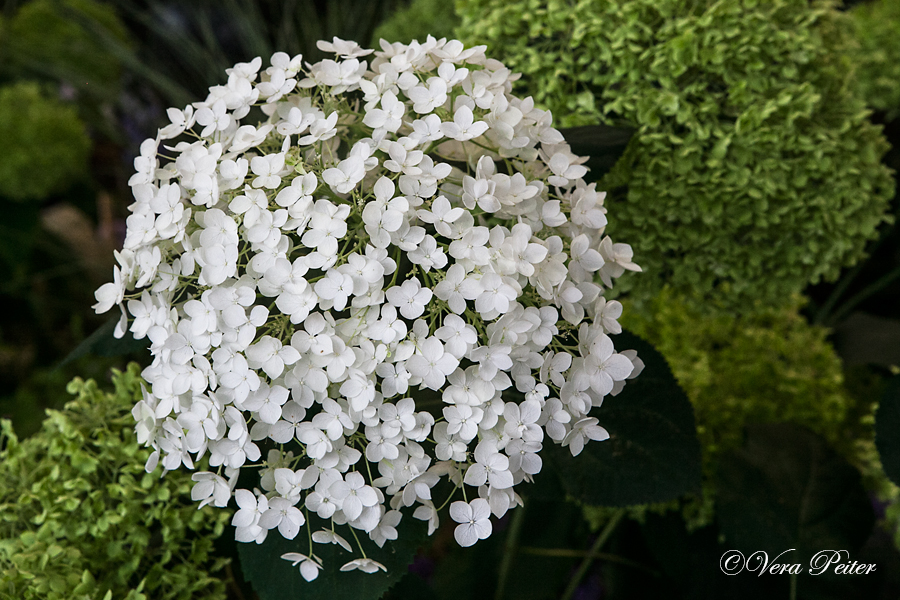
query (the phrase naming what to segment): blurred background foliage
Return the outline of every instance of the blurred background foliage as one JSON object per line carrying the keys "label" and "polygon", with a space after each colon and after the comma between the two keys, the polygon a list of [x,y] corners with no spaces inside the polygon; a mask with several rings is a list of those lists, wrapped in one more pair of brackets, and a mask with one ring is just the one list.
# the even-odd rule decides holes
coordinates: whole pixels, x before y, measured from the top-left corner
{"label": "blurred background foliage", "polygon": [[[44,409],[64,406],[67,382],[75,376],[105,382],[130,359],[147,360],[146,355],[65,357],[105,322],[92,314],[93,290],[109,278],[113,249],[121,245],[130,197],[127,182],[139,144],[164,122],[165,108],[197,101],[231,64],[280,50],[318,61],[315,41],[336,36],[376,46],[379,38],[404,42],[431,34],[489,46],[488,53],[524,75],[515,91],[554,111],[557,127],[611,125],[635,130],[625,154],[597,185],[609,191],[612,236],[632,244],[645,274],[624,280],[625,327],[652,343],[664,356],[694,409],[703,458],[703,489],[674,501],[619,510],[560,502],[563,492],[538,478],[525,509],[500,522],[493,538],[467,551],[454,547],[451,529],[441,529],[388,596],[403,599],[495,596],[501,598],[758,597],[761,592],[789,598],[787,578],[722,578],[717,571],[724,544],[779,525],[738,519],[735,514],[763,515],[768,496],[736,500],[733,493],[749,476],[787,490],[785,477],[806,478],[805,497],[816,497],[815,471],[841,482],[849,512],[825,523],[856,559],[879,563],[878,574],[852,580],[795,582],[797,598],[896,598],[900,593],[900,491],[882,470],[873,429],[878,402],[900,365],[900,237],[893,223],[898,212],[895,177],[900,165],[900,6],[895,0],[850,1],[844,6],[821,0],[722,1],[630,0],[221,0],[4,0],[0,23],[0,306],[0,416],[12,419],[21,441],[4,425],[1,498],[0,566],[0,597],[103,598],[107,589],[120,598],[255,598],[255,592],[242,580],[230,532],[219,538],[226,512],[195,511],[184,474],[170,473],[160,483],[147,481],[126,411],[138,390],[135,367],[115,377],[113,394],[80,380],[71,386],[77,401],[44,421]],[[82,535],[83,510],[93,510],[111,529]],[[52,503],[52,495],[92,494],[85,507]],[[159,558],[185,560],[186,570],[151,566]],[[788,492],[775,512],[791,515]],[[765,468],[766,461],[787,465],[779,474]],[[140,548],[147,560],[136,561],[126,552]]]}
{"label": "blurred background foliage", "polygon": [[5,217],[0,221],[0,301],[5,310],[0,325],[0,414],[13,417],[20,432],[26,435],[38,429],[44,408],[60,406],[65,399],[64,385],[72,376],[103,377],[111,366],[124,366],[123,360],[82,360],[61,371],[55,368],[74,346],[101,323],[89,310],[93,288],[108,277],[111,250],[117,246],[114,195],[120,195],[126,166],[114,108],[122,89],[123,71],[119,60],[69,15],[91,20],[121,41],[128,35],[112,6],[89,0],[35,0],[28,2],[4,2],[0,30],[0,135],[4,142],[0,151],[0,203]]}
{"label": "blurred background foliage", "polygon": [[887,120],[892,120],[900,116],[900,38],[897,34],[897,24],[900,20],[900,3],[882,0],[871,2],[859,3],[850,10],[854,31],[854,36],[858,44],[852,57],[862,95],[871,108],[884,114]]}
{"label": "blurred background foliage", "polygon": [[[4,141],[0,154],[0,194],[12,200],[38,200],[65,190],[85,176],[90,142],[85,127],[76,110],[44,92],[36,82],[19,82],[0,88],[0,134]],[[42,177],[35,177],[33,173],[40,173]]]}

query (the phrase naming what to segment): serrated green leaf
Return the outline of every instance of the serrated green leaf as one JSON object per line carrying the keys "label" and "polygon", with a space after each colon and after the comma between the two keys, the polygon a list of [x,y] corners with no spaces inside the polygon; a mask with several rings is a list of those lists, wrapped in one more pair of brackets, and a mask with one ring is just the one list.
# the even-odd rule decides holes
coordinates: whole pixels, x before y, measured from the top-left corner
{"label": "serrated green leaf", "polygon": [[102,325],[70,352],[57,367],[57,369],[85,355],[95,355],[107,357],[121,356],[146,350],[149,344],[148,340],[135,340],[129,332],[123,338],[117,339],[113,334],[120,316],[115,316]]}
{"label": "serrated green leaf", "polygon": [[588,443],[578,457],[572,457],[567,448],[551,445],[545,446],[552,471],[558,473],[564,489],[576,499],[588,504],[606,506],[624,506],[668,501],[690,492],[699,491],[701,482],[701,462],[700,447],[696,432],[693,409],[685,394],[678,385],[662,355],[648,343],[634,334],[624,332],[613,339],[618,350],[635,349],[646,367],[635,380],[630,380],[619,395],[605,398],[602,406],[590,412],[610,434],[610,440]]}

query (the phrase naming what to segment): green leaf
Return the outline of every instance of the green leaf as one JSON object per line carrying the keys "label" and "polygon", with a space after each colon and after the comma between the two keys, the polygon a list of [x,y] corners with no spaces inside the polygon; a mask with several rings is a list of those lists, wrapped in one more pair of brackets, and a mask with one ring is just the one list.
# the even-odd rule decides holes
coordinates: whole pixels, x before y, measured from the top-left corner
{"label": "green leaf", "polygon": [[121,356],[143,351],[148,347],[149,341],[145,339],[139,340],[134,339],[128,331],[123,338],[118,339],[114,337],[114,331],[120,316],[115,316],[102,325],[70,352],[57,367],[57,369],[85,355],[96,355],[106,357]]}
{"label": "green leaf", "polygon": [[[405,514],[398,528],[398,540],[385,542],[384,548],[379,548],[363,533],[358,533],[359,541],[367,556],[383,564],[388,570],[369,574],[358,571],[340,572],[341,566],[354,559],[361,558],[357,547],[352,555],[335,544],[313,544],[313,553],[323,561],[323,568],[315,580],[309,583],[302,578],[299,569],[280,557],[289,551],[309,555],[308,537],[304,537],[305,527],[296,540],[286,540],[276,531],[271,531],[262,545],[242,543],[237,545],[241,569],[246,580],[251,584],[261,600],[282,600],[286,598],[302,598],[306,600],[374,600],[380,597],[406,574],[418,548],[426,538],[426,524],[412,518],[411,514]],[[326,527],[326,522],[311,514],[306,526],[315,531]],[[354,541],[344,526],[337,532],[348,540],[352,545]]]}
{"label": "green leaf", "polygon": [[635,131],[633,128],[615,127],[604,125],[592,125],[587,126],[559,129],[575,155],[590,157],[586,164],[590,170],[585,181],[596,181],[611,170],[618,160],[624,153]]}
{"label": "green leaf", "polygon": [[593,505],[624,506],[668,501],[687,493],[699,491],[701,482],[701,459],[692,406],[673,376],[663,356],[644,340],[626,331],[614,337],[617,350],[635,349],[646,367],[635,380],[630,380],[619,395],[605,398],[602,406],[590,412],[611,435],[607,441],[588,443],[580,455],[573,458],[568,449],[548,444],[544,446],[551,469],[544,469],[547,474],[555,472],[559,475],[564,489],[577,500]]}
{"label": "green leaf", "polygon": [[773,556],[792,548],[796,550],[788,561],[809,564],[810,557],[821,550],[834,549],[848,550],[852,556],[868,538],[874,522],[874,514],[858,471],[832,450],[822,438],[800,426],[782,423],[749,427],[743,448],[724,456],[720,464],[717,505],[720,528],[730,545],[747,552],[764,551]]}
{"label": "green leaf", "polygon": [[876,412],[875,421],[876,446],[879,453],[884,472],[895,484],[900,485],[900,432],[900,391],[900,374],[890,380]]}
{"label": "green leaf", "polygon": [[419,575],[410,571],[394,586],[390,590],[388,595],[384,598],[402,600],[434,600],[435,596],[434,592],[424,579]]}

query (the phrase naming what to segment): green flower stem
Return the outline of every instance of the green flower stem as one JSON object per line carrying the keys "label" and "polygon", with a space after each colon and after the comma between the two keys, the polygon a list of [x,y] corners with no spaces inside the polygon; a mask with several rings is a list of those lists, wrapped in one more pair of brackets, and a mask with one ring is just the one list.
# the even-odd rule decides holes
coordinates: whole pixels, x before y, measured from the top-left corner
{"label": "green flower stem", "polygon": [[570,600],[581,581],[584,577],[593,561],[598,557],[597,553],[604,545],[624,515],[627,510],[621,509],[614,514],[594,543],[589,551],[587,556],[583,559],[578,569],[575,574],[569,582],[560,600]]}
{"label": "green flower stem", "polygon": [[353,536],[355,541],[363,556],[363,558],[367,558],[367,556],[361,543],[360,542],[358,537],[355,531],[355,528],[351,527],[349,527],[350,530]]}
{"label": "green flower stem", "polygon": [[[832,312],[835,306],[866,264],[866,262],[859,262],[850,271],[843,276],[824,304],[817,312],[813,320],[813,324],[827,326],[835,322]],[[881,235],[874,245],[868,249],[868,255],[872,256],[894,232],[895,227],[891,226],[883,230]]]}
{"label": "green flower stem", "polygon": [[502,600],[513,561],[518,550],[517,546],[521,531],[524,521],[525,507],[524,505],[513,512],[508,533],[504,542],[503,555],[499,569],[498,576],[498,582],[495,594],[495,600]]}
{"label": "green flower stem", "polygon": [[900,267],[897,267],[874,282],[861,290],[846,301],[830,318],[828,324],[832,325],[838,322],[849,314],[856,307],[871,296],[882,290],[899,278],[900,278]]}
{"label": "green flower stem", "polygon": [[822,306],[817,312],[813,320],[813,325],[824,325],[831,320],[831,314],[835,306],[859,273],[865,263],[858,263],[843,277]]}

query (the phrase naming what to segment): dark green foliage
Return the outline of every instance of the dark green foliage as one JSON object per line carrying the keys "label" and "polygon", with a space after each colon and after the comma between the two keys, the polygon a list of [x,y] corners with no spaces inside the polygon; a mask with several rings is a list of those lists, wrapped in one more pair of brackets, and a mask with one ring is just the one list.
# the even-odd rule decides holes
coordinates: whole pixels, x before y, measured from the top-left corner
{"label": "dark green foliage", "polygon": [[405,8],[397,11],[387,20],[378,26],[372,36],[371,47],[378,48],[378,42],[382,37],[389,42],[408,43],[412,40],[424,41],[430,35],[439,38],[443,37],[452,38],[454,28],[459,24],[459,18],[455,12],[453,0],[414,0]]}
{"label": "dark green foliage", "polygon": [[718,520],[727,541],[747,555],[758,550],[766,551],[771,557],[792,548],[797,551],[783,562],[810,564],[811,557],[820,551],[842,549],[854,556],[868,537],[874,522],[872,506],[860,481],[860,473],[833,451],[823,439],[800,427],[783,423],[749,428],[744,446],[723,458],[719,474]]}
{"label": "dark green foliage", "polygon": [[158,93],[163,106],[181,106],[206,96],[208,86],[221,85],[223,71],[239,61],[247,61],[258,55],[265,61],[276,51],[302,55],[306,61],[315,62],[327,56],[315,46],[318,40],[331,41],[334,36],[363,43],[370,39],[376,26],[401,4],[403,0],[273,0],[262,2],[239,0],[199,0],[188,2],[177,0],[150,0],[138,3],[131,0],[110,0],[128,22],[133,34],[141,39],[141,44],[134,53],[127,46],[107,37],[104,42],[107,50],[120,57],[125,68]]}
{"label": "dark green foliage", "polygon": [[3,33],[0,50],[6,63],[3,67],[18,74],[38,75],[67,83],[80,92],[97,98],[117,93],[121,71],[119,60],[105,48],[99,36],[100,32],[122,42],[128,38],[125,29],[113,10],[106,4],[92,0],[32,0],[23,4],[9,21]]}
{"label": "dark green foliage", "polygon": [[140,353],[147,350],[146,340],[138,340],[129,334],[119,338],[115,338],[115,329],[119,320],[119,316],[115,316],[107,321],[79,344],[62,362],[59,366],[63,366],[84,356],[92,355],[106,357],[124,356],[133,353]]}
{"label": "dark green foliage", "polygon": [[0,88],[0,139],[4,140],[0,146],[0,196],[18,200],[43,198],[55,192],[63,191],[85,175],[90,141],[75,108],[43,93],[37,83],[18,83]]}
{"label": "dark green foliage", "polygon": [[710,297],[720,297],[730,310],[749,310],[755,301],[776,305],[809,283],[836,276],[842,266],[856,262],[882,221],[895,184],[879,160],[888,148],[878,129],[867,121],[865,103],[856,90],[847,49],[852,43],[849,20],[825,0],[722,1],[642,0],[461,0],[457,6],[464,19],[457,32],[467,44],[488,44],[488,54],[523,74],[516,92],[553,111],[558,125],[625,124],[638,128],[625,156],[598,186],[609,191],[610,233],[616,241],[631,243],[644,274],[622,278],[619,290],[631,289],[633,297],[646,299],[668,281],[676,290],[693,294],[704,307]]}
{"label": "dark green foliage", "polygon": [[862,95],[872,109],[886,112],[888,120],[900,116],[900,3],[895,0],[878,0],[858,4],[851,9],[856,40],[860,46],[851,53]]}
{"label": "dark green foliage", "polygon": [[599,178],[611,171],[627,149],[628,145],[634,134],[634,130],[630,128],[616,127],[601,125],[592,125],[560,129],[573,154],[588,157],[588,161],[584,164],[590,170],[592,178]]}
{"label": "dark green foliage", "polygon": [[[578,550],[590,548],[591,541],[579,507],[558,495],[551,499],[537,499],[530,494],[530,486],[522,486],[525,505],[517,508],[503,520],[495,520],[492,536],[467,548],[460,548],[453,539],[453,531],[456,525],[449,517],[442,517],[442,525],[419,554],[413,567],[383,598],[387,600],[424,600],[493,599],[498,600],[558,599],[573,570],[581,560]],[[554,549],[571,549],[569,554],[553,555]],[[541,472],[539,480],[550,474]]]}
{"label": "dark green foliage", "polygon": [[161,479],[159,473],[146,473],[143,467],[149,452],[136,442],[130,410],[141,394],[139,368],[133,364],[125,373],[114,373],[115,392],[102,392],[94,381],[73,380],[68,390],[77,396],[63,411],[49,411],[40,433],[19,442],[7,420],[0,421],[3,449],[0,453],[0,598],[7,600],[82,600],[225,599],[224,583],[212,575],[225,564],[210,554],[214,540],[220,536],[229,518],[228,511],[208,507],[198,511],[190,496],[191,480],[187,473],[171,472]]}
{"label": "dark green foliage", "polygon": [[895,485],[900,485],[900,439],[897,434],[900,430],[900,376],[894,376],[884,393],[876,413],[876,444],[885,473]]}

